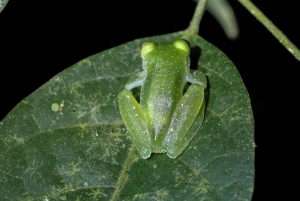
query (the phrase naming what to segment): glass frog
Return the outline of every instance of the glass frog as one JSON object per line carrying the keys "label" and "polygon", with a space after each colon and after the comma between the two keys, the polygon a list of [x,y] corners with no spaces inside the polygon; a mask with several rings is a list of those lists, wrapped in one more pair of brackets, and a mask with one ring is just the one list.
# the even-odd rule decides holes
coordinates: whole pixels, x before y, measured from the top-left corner
{"label": "glass frog", "polygon": [[[207,82],[204,74],[198,71],[191,72],[190,67],[190,50],[189,46],[185,40],[177,40],[170,43],[165,43],[145,42],[142,46],[141,50],[142,64],[143,71],[131,77],[125,86],[123,91],[118,95],[119,107],[122,118],[132,137],[133,142],[140,155],[145,159],[150,157],[151,153],[161,153],[166,152],[170,158],[175,158],[182,153],[197,132],[201,125],[204,117],[205,106],[204,91]],[[138,103],[131,93],[130,90],[141,85],[140,102]],[[183,94],[186,83],[191,83],[186,92]]]}

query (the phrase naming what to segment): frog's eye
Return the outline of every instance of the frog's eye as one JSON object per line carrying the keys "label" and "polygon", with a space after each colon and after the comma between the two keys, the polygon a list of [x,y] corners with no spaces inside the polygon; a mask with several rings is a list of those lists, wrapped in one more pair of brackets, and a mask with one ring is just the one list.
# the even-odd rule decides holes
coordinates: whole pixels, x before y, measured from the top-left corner
{"label": "frog's eye", "polygon": [[180,39],[183,41],[187,44],[188,44],[188,45],[190,49],[190,44],[188,40],[184,39]]}
{"label": "frog's eye", "polygon": [[178,49],[184,51],[188,53],[190,52],[190,46],[188,41],[184,39],[179,39],[181,40],[177,40],[173,42],[173,46]]}
{"label": "frog's eye", "polygon": [[141,51],[141,55],[144,56],[155,49],[156,44],[153,42],[146,42],[142,44]]}

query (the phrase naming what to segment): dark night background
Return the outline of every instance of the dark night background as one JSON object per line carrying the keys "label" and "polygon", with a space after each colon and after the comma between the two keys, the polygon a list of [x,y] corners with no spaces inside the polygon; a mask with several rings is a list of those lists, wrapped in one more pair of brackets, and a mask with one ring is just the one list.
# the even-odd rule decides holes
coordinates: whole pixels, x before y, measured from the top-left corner
{"label": "dark night background", "polygon": [[[169,33],[185,29],[189,24],[196,4],[190,0],[165,1],[161,0],[145,1],[38,1],[10,0],[6,7],[0,15],[0,102],[1,106],[0,115],[0,121],[19,102],[59,72],[82,59],[99,52],[138,38]],[[240,37],[234,41],[228,40],[219,25],[207,12],[201,22],[200,35],[223,51],[236,65],[244,81],[250,95],[255,121],[255,141],[257,146],[255,159],[256,173],[255,186],[253,200],[292,200],[296,195],[299,166],[296,165],[299,152],[296,148],[299,143],[296,138],[299,133],[296,120],[299,109],[296,96],[299,92],[299,85],[297,81],[300,64],[255,18],[235,0],[230,1],[236,13],[240,29]],[[279,0],[268,1],[252,0],[291,40],[296,46],[300,47],[298,9],[295,1],[284,4]],[[291,185],[291,179],[297,182]]]}

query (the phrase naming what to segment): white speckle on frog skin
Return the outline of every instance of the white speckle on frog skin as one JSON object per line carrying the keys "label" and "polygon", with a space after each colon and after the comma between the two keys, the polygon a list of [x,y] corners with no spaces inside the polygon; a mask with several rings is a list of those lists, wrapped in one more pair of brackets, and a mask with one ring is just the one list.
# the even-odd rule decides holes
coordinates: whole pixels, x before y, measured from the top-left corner
{"label": "white speckle on frog skin", "polygon": [[55,112],[57,112],[58,111],[60,107],[57,103],[54,103],[51,105],[51,109]]}

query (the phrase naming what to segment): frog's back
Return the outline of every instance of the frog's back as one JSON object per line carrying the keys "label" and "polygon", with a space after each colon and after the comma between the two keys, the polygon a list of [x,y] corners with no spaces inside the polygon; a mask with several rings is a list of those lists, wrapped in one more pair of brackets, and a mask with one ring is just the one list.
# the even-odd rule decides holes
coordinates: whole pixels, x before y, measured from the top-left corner
{"label": "frog's back", "polygon": [[157,44],[153,50],[143,57],[143,66],[145,73],[145,80],[143,85],[142,90],[145,93],[141,95],[148,99],[150,94],[156,95],[171,94],[177,99],[181,97],[183,88],[186,81],[186,77],[189,72],[189,67],[190,61],[189,56],[189,52],[184,52],[175,48],[172,43],[165,43],[161,44]]}
{"label": "frog's back", "polygon": [[189,72],[189,56],[188,54],[178,50],[171,46],[157,47],[155,51],[143,58],[143,63],[146,76],[141,90],[140,101],[141,106],[147,116],[146,118],[151,129],[152,139],[157,140],[162,140],[166,134],[169,127],[169,124],[176,106],[183,94],[183,89],[186,82],[186,77]]}
{"label": "frog's back", "polygon": [[[146,78],[142,87],[141,96],[141,103],[142,107],[147,107],[146,104],[157,101],[155,100],[162,98],[173,100],[178,100],[182,96],[183,88],[186,82],[185,77],[186,75],[184,66],[175,66],[171,64],[167,64],[163,65],[161,64],[156,64],[150,69],[148,69],[147,73]],[[174,101],[170,101],[170,103],[172,102]],[[146,100],[147,102],[143,101]]]}

